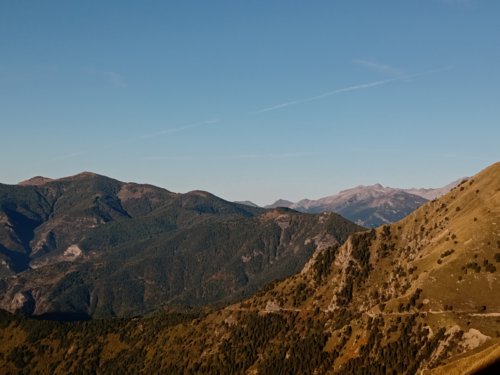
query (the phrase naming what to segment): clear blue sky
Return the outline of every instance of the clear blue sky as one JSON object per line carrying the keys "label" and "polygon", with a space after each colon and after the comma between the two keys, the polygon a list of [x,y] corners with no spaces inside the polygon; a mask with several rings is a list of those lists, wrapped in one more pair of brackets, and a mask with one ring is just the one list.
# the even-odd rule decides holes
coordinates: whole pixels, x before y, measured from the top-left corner
{"label": "clear blue sky", "polygon": [[438,187],[462,176],[471,175],[500,158],[500,2],[495,0],[293,1],[39,1],[7,0],[0,1],[0,182],[14,183],[38,174],[54,178],[89,170],[122,180],[152,183],[180,193],[202,188],[229,200],[249,199],[263,205],[278,199],[319,198],[359,184],[381,183],[393,187]]}

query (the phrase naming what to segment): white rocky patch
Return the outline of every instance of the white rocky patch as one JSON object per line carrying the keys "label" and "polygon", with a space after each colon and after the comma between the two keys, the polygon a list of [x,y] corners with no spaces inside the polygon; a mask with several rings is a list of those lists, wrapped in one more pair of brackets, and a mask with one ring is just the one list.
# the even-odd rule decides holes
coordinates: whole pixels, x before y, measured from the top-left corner
{"label": "white rocky patch", "polygon": [[483,334],[478,330],[471,328],[469,331],[464,334],[462,344],[467,350],[472,350],[480,346],[485,343],[488,339],[492,338]]}
{"label": "white rocky patch", "polygon": [[76,245],[71,245],[64,251],[63,255],[63,259],[67,261],[73,261],[82,256],[82,250]]}
{"label": "white rocky patch", "polygon": [[271,313],[280,311],[281,309],[280,305],[279,304],[276,300],[268,300],[266,304],[265,310],[267,313]]}
{"label": "white rocky patch", "polygon": [[275,220],[275,221],[278,225],[281,228],[282,232],[288,228],[290,223],[290,218],[287,216],[289,215],[279,215]]}
{"label": "white rocky patch", "polygon": [[10,306],[10,311],[15,311],[20,309],[23,307],[27,300],[26,296],[21,292],[17,292],[19,293],[16,293],[11,301]]}

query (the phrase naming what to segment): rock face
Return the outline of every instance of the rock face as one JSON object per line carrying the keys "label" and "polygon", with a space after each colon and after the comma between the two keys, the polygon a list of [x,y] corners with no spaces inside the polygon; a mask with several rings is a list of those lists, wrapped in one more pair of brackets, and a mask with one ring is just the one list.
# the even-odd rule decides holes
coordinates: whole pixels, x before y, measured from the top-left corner
{"label": "rock face", "polygon": [[61,313],[103,317],[141,314],[165,304],[185,304],[196,305],[227,301],[245,296],[274,279],[287,276],[300,269],[318,245],[310,237],[330,234],[332,243],[343,242],[348,235],[361,228],[336,215],[309,215],[282,209],[271,211],[246,205],[228,202],[200,190],[180,195],[149,185],[126,183],[88,172],[57,180],[35,178],[22,185],[0,185],[0,308],[36,315]]}
{"label": "rock face", "polygon": [[311,213],[330,212],[335,212],[352,221],[365,227],[374,227],[395,222],[403,218],[428,201],[436,198],[446,193],[459,183],[462,179],[454,182],[442,188],[434,189],[400,189],[385,187],[379,184],[368,186],[360,186],[350,189],[342,191],[337,194],[315,200],[304,199],[295,203],[284,200],[279,200],[272,204],[265,207],[286,207],[294,209],[301,212]]}
{"label": "rock face", "polygon": [[30,292],[19,292],[14,295],[11,301],[9,307],[8,305],[8,310],[16,313],[20,313],[28,315],[32,314],[34,310],[35,306],[35,302]]}

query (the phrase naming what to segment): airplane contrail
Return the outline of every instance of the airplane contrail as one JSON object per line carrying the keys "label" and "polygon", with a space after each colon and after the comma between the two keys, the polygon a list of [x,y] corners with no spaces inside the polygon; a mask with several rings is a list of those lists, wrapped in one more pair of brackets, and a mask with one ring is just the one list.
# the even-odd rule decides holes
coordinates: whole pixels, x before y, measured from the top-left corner
{"label": "airplane contrail", "polygon": [[365,83],[346,87],[327,92],[314,96],[302,99],[295,100],[268,107],[252,112],[250,114],[258,114],[267,112],[272,111],[286,107],[304,103],[313,101],[321,99],[325,97],[336,95],[345,92],[354,91],[374,87],[386,84],[393,81],[399,80],[401,78],[394,78],[392,79],[382,80]]}
{"label": "airplane contrail", "polygon": [[289,101],[255,111],[249,113],[252,114],[259,114],[276,110],[295,105],[309,102],[321,99],[330,96],[336,95],[341,93],[360,90],[379,86],[398,81],[407,81],[419,77],[449,70],[454,67],[451,65],[411,75],[402,75],[389,79],[376,81],[360,84],[350,86],[326,92],[325,93],[306,98]]}

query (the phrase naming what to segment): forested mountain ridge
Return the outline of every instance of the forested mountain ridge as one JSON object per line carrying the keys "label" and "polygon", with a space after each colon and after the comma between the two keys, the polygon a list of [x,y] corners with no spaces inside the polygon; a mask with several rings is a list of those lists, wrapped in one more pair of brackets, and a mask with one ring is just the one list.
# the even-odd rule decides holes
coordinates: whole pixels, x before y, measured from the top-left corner
{"label": "forested mountain ridge", "polygon": [[288,276],[299,270],[318,245],[344,242],[348,235],[361,228],[337,215],[308,215],[285,209],[269,210],[228,202],[201,190],[179,195],[150,185],[126,183],[91,173],[82,174],[57,180],[36,178],[19,185],[0,185],[0,307],[9,311],[64,319],[137,315],[171,304],[199,305],[231,301],[248,295],[274,279]]}

